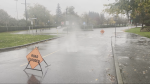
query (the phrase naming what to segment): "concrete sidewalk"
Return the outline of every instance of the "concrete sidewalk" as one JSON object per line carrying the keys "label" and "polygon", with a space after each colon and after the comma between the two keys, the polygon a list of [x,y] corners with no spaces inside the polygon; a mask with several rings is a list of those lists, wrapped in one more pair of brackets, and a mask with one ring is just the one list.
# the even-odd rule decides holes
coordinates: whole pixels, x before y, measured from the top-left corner
{"label": "concrete sidewalk", "polygon": [[150,79],[149,81],[150,75],[150,50],[149,52],[150,46],[150,39],[148,38],[144,38],[138,35],[129,33],[121,32],[123,33],[117,33],[117,37],[114,41],[113,43],[115,43],[115,47],[114,45],[115,50],[115,54],[118,58],[119,66],[121,74],[124,84],[129,84],[133,83],[137,84],[138,82],[138,84],[145,83],[150,83]]}

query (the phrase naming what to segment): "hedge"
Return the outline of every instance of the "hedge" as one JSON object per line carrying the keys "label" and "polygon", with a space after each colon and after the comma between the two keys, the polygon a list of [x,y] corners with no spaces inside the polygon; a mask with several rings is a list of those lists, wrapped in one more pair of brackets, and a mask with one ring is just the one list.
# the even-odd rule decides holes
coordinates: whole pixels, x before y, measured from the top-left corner
{"label": "hedge", "polygon": [[[0,27],[0,32],[15,31],[24,30],[28,30],[30,28],[28,27],[16,27],[12,26],[14,27]],[[41,27],[43,26],[36,26],[38,27],[33,27],[33,29],[48,28],[51,28],[56,26],[47,26]],[[30,29],[32,28],[31,26]]]}

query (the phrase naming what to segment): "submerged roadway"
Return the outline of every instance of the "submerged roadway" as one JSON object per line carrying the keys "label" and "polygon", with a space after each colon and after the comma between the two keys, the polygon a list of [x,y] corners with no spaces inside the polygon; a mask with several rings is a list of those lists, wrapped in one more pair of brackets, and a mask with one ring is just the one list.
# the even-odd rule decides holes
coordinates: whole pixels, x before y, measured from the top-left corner
{"label": "submerged roadway", "polygon": [[[107,29],[102,29],[106,32],[103,34],[100,33],[101,29],[94,29],[94,31],[76,31],[70,32],[67,36],[67,34],[60,38],[29,46],[12,50],[0,52],[0,84],[4,83],[25,84],[32,84],[36,83],[40,84],[51,83],[69,83],[67,84],[74,83],[103,83],[101,84],[111,83],[115,84],[117,83],[114,63],[114,59],[112,55],[111,44],[111,36],[112,36],[116,35],[114,33],[115,29],[113,28],[105,28]],[[48,67],[44,67],[47,65],[43,62],[41,63],[43,74],[39,71],[25,69],[27,70],[23,71],[25,68],[28,62],[26,58],[26,56],[36,47],[37,45],[42,56],[45,60],[50,66]],[[117,32],[121,32],[123,30],[128,28],[123,27],[125,28],[117,28]],[[38,67],[37,65],[36,69],[40,69],[39,65]]]}

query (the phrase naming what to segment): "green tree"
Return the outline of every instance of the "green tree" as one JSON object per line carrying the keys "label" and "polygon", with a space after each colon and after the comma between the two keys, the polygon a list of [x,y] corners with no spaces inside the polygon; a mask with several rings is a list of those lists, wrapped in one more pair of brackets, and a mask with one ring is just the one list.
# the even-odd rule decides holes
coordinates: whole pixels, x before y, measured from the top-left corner
{"label": "green tree", "polygon": [[67,11],[66,12],[67,16],[66,14],[66,19],[69,20],[70,24],[74,23],[79,24],[81,23],[79,23],[80,21],[79,22],[80,18],[78,14],[77,13],[76,11],[75,13],[75,8],[72,6],[68,7],[66,9]]}
{"label": "green tree", "polygon": [[109,19],[109,24],[113,25],[114,24],[117,22],[113,20],[115,19],[112,17],[110,18]]}
{"label": "green tree", "polygon": [[67,8],[67,14],[72,15],[76,14],[75,13],[75,10],[74,12],[75,8],[72,6],[71,6]]}
{"label": "green tree", "polygon": [[[136,22],[140,22],[142,23],[142,27],[143,29],[143,24],[147,24],[145,25],[149,26],[149,18],[148,18],[150,14],[150,8],[149,10],[150,6],[150,0],[116,0],[116,2],[114,3],[105,5],[106,7],[106,9],[104,11],[110,14],[126,14],[129,20],[129,18],[130,18],[134,19],[135,18],[140,18],[135,20],[141,20]],[[131,23],[131,19],[130,20]]]}
{"label": "green tree", "polygon": [[90,14],[84,13],[82,18],[82,22],[86,22],[86,25],[89,25],[90,21],[88,20],[90,20],[89,15]]}
{"label": "green tree", "polygon": [[57,5],[56,14],[56,24],[59,25],[61,24],[62,18],[62,14],[61,9],[59,4]]}
{"label": "green tree", "polygon": [[10,18],[11,18],[6,11],[5,11],[1,9],[0,10],[0,26],[3,26],[8,24]]}
{"label": "green tree", "polygon": [[100,14],[100,24],[103,25],[105,20],[104,14]]}
{"label": "green tree", "polygon": [[150,0],[137,0],[135,1],[136,7],[135,9],[135,6],[132,13],[132,17],[134,17],[134,18],[138,16],[139,17],[142,24],[142,28],[143,28],[143,24],[147,25],[145,26],[150,26],[149,23],[150,25],[149,21],[150,21],[149,15],[150,17],[150,8],[149,10],[150,6]]}
{"label": "green tree", "polygon": [[9,25],[10,26],[17,26],[17,21],[14,17],[13,19],[10,15],[9,16],[7,12],[1,9],[0,10],[0,26],[6,26],[7,29]]}
{"label": "green tree", "polygon": [[[37,18],[36,19],[34,22],[35,25],[43,26],[47,25],[49,20],[50,20],[50,14],[48,10],[43,6],[38,4],[35,5],[28,8],[30,9],[26,10],[28,11],[28,15],[29,19],[33,18]],[[25,15],[25,14],[24,13],[24,15]]]}

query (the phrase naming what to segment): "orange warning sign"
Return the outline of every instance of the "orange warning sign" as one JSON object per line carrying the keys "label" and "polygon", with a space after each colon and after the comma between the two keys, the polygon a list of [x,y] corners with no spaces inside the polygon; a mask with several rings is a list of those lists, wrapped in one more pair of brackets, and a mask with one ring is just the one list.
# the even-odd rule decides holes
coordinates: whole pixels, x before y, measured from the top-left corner
{"label": "orange warning sign", "polygon": [[33,70],[37,65],[43,61],[43,59],[38,49],[39,48],[35,48],[34,50],[29,53],[26,57],[27,57],[28,62],[30,62],[30,65]]}
{"label": "orange warning sign", "polygon": [[105,31],[102,29],[100,32],[103,34]]}

